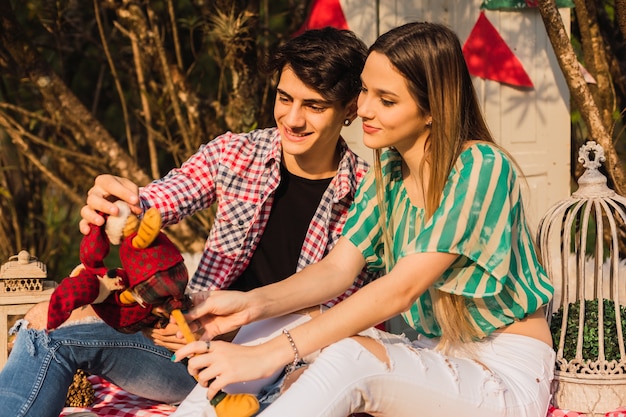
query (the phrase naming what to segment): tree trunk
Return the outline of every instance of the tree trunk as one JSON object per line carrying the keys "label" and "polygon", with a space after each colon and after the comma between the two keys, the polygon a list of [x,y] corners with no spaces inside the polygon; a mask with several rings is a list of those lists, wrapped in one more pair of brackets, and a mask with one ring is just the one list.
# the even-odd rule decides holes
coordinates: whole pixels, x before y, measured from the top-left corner
{"label": "tree trunk", "polygon": [[622,195],[626,194],[626,173],[614,146],[609,133],[610,129],[604,125],[599,109],[581,73],[577,59],[560,15],[553,1],[549,0],[538,0],[538,5],[545,27],[559,64],[563,73],[573,100],[589,130],[591,138],[601,145],[605,150],[607,172],[613,183],[616,192]]}
{"label": "tree trunk", "polygon": [[597,6],[593,3],[597,0],[574,0],[575,5],[574,12],[576,13],[578,25],[580,32],[581,43],[583,54],[583,61],[586,69],[590,71],[594,76],[597,83],[588,85],[605,127],[610,133],[613,122],[612,112],[615,105],[615,98],[613,92],[612,83],[606,54],[606,50],[598,23],[598,13]]}

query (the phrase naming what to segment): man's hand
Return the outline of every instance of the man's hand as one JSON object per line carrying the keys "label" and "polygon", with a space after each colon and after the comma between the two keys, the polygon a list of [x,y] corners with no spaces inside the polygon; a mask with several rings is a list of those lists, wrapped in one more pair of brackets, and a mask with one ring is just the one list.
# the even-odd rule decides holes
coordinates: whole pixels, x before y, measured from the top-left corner
{"label": "man's hand", "polygon": [[183,337],[178,335],[181,334],[177,325],[171,322],[164,328],[160,329],[148,328],[142,331],[145,336],[153,340],[156,345],[164,347],[173,352],[177,351],[187,343]]}
{"label": "man's hand", "polygon": [[89,223],[100,227],[105,223],[105,219],[97,212],[99,212],[115,216],[119,214],[119,208],[112,203],[117,200],[122,200],[129,204],[132,212],[138,215],[142,213],[141,207],[139,205],[138,186],[130,180],[125,178],[105,174],[96,177],[93,187],[89,190],[86,205],[82,208],[80,213],[82,218],[79,224],[80,231],[85,235],[89,233]]}

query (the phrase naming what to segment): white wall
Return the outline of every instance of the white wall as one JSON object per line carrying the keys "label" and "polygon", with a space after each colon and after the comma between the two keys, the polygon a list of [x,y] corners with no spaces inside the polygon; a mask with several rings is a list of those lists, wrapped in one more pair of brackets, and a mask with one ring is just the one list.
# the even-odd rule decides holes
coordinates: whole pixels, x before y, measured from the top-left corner
{"label": "white wall", "polygon": [[[544,213],[554,204],[570,195],[570,123],[569,92],[557,63],[538,10],[527,9],[513,12],[486,11],[486,16],[496,28],[525,68],[535,87],[531,90],[521,90],[492,81],[475,78],[474,83],[489,125],[497,142],[504,146],[516,159],[526,176],[529,187],[527,203],[530,224],[534,231]],[[376,39],[378,30],[380,34],[391,28],[410,21],[420,20],[434,21],[446,24],[456,31],[463,44],[480,14],[480,0],[379,0],[380,7],[377,12],[375,0],[340,0],[350,28],[369,45]],[[357,121],[344,130],[344,137],[359,154],[371,162],[371,151],[363,146],[361,124]],[[561,9],[564,24],[569,28],[570,18],[570,9]]]}

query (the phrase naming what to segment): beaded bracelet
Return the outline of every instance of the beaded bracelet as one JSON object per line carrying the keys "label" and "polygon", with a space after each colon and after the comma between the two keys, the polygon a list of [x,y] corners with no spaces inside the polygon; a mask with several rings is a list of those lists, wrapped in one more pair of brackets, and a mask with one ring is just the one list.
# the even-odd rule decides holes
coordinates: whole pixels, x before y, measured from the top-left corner
{"label": "beaded bracelet", "polygon": [[292,373],[296,368],[300,361],[300,357],[299,352],[295,343],[292,337],[287,329],[283,329],[283,333],[287,338],[294,352],[294,359],[292,363],[286,366],[286,375],[288,375]]}

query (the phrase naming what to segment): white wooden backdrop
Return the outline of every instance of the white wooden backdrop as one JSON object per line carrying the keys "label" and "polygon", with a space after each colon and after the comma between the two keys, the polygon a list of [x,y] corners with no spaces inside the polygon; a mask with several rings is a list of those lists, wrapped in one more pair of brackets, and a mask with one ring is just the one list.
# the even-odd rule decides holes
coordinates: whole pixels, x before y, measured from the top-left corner
{"label": "white wooden backdrop", "polygon": [[[474,78],[474,82],[491,130],[499,144],[503,145],[516,159],[525,174],[529,187],[527,202],[529,221],[534,233],[540,219],[552,205],[570,195],[570,129],[569,92],[557,63],[540,15],[537,9],[527,9],[520,11],[486,11],[486,16],[495,27],[525,68],[534,85],[532,90],[521,90],[493,81]],[[432,21],[446,24],[456,31],[464,44],[480,13],[481,0],[379,0],[378,11],[375,0],[339,0],[350,28],[369,45],[376,39],[377,35],[391,28],[410,21]],[[345,129],[344,136],[356,151],[371,162],[372,151],[362,145],[362,132],[360,123]],[[567,29],[570,23],[570,9],[562,9],[561,14]]]}

